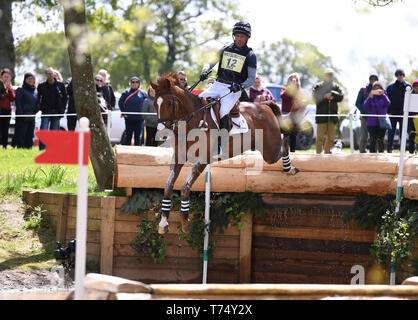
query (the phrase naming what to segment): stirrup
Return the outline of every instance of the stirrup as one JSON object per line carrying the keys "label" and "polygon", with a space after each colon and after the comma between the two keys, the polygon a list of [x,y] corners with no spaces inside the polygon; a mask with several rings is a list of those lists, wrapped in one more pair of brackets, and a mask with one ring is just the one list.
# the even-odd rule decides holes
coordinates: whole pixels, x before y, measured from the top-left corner
{"label": "stirrup", "polygon": [[208,129],[208,123],[206,121],[202,120],[199,123],[198,128],[203,131],[207,131]]}

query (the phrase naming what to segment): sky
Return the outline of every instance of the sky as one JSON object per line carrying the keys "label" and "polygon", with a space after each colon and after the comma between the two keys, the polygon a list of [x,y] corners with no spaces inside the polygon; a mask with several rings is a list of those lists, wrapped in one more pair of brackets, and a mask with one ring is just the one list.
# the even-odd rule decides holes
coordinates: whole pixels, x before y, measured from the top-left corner
{"label": "sky", "polygon": [[384,7],[374,8],[363,1],[343,0],[240,0],[242,14],[252,26],[252,36],[248,44],[255,49],[263,41],[271,43],[287,38],[293,41],[309,42],[317,46],[320,52],[331,57],[334,65],[342,71],[337,76],[339,80],[348,90],[349,105],[354,105],[357,94],[360,88],[368,82],[368,76],[372,70],[371,61],[377,61],[395,59],[399,67],[404,69],[407,75],[413,68],[418,69],[418,65],[413,66],[409,62],[409,58],[415,56],[418,64],[418,44],[417,38],[418,30],[418,0],[407,0]]}

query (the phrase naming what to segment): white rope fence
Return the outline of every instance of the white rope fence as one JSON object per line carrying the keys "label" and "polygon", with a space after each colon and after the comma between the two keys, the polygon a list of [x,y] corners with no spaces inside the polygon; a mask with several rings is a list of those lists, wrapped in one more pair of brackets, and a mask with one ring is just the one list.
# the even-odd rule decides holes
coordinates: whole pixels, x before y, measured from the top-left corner
{"label": "white rope fence", "polygon": [[[403,115],[387,115],[389,114],[381,115],[372,114],[352,113],[346,114],[316,114],[311,116],[318,117],[341,117],[345,118],[348,117],[350,122],[350,152],[354,154],[354,135],[353,122],[355,118],[366,117],[380,117],[399,118],[403,118]],[[42,114],[40,110],[36,114],[32,115],[17,115],[13,114],[9,115],[0,115],[0,118],[27,118],[34,117],[32,118],[48,117],[52,117],[77,116],[77,113],[52,114]],[[120,112],[120,116],[127,115],[149,115],[156,116],[158,113],[140,112]],[[109,121],[107,121],[107,131],[110,138],[111,124],[111,116]],[[109,115],[113,112],[109,110],[110,111],[105,112],[101,112],[101,115]],[[418,117],[418,115],[409,115],[408,118],[414,118]]]}

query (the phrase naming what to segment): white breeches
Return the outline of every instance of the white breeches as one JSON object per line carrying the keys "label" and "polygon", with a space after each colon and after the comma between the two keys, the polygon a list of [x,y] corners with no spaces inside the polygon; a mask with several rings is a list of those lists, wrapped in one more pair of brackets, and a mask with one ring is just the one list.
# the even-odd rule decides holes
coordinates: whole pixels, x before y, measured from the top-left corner
{"label": "white breeches", "polygon": [[219,82],[216,81],[213,85],[201,93],[199,96],[206,98],[210,97],[215,98],[219,98],[223,97],[221,100],[220,117],[222,118],[229,113],[234,106],[236,102],[237,102],[241,95],[241,91],[235,93],[231,92],[229,95],[230,89],[229,90],[230,85]]}

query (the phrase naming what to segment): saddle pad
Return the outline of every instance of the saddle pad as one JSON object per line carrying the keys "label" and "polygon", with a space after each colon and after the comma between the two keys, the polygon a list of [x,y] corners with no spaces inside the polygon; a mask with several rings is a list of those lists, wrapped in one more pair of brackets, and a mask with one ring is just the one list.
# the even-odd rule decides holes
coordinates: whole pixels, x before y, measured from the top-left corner
{"label": "saddle pad", "polygon": [[[230,136],[236,134],[240,134],[248,132],[248,124],[246,120],[242,114],[240,112],[240,116],[236,118],[231,118],[232,120],[233,125],[230,132],[229,133]],[[212,119],[215,123],[217,125],[218,129],[220,128],[215,114],[213,110],[213,108],[212,107],[210,111]]]}

